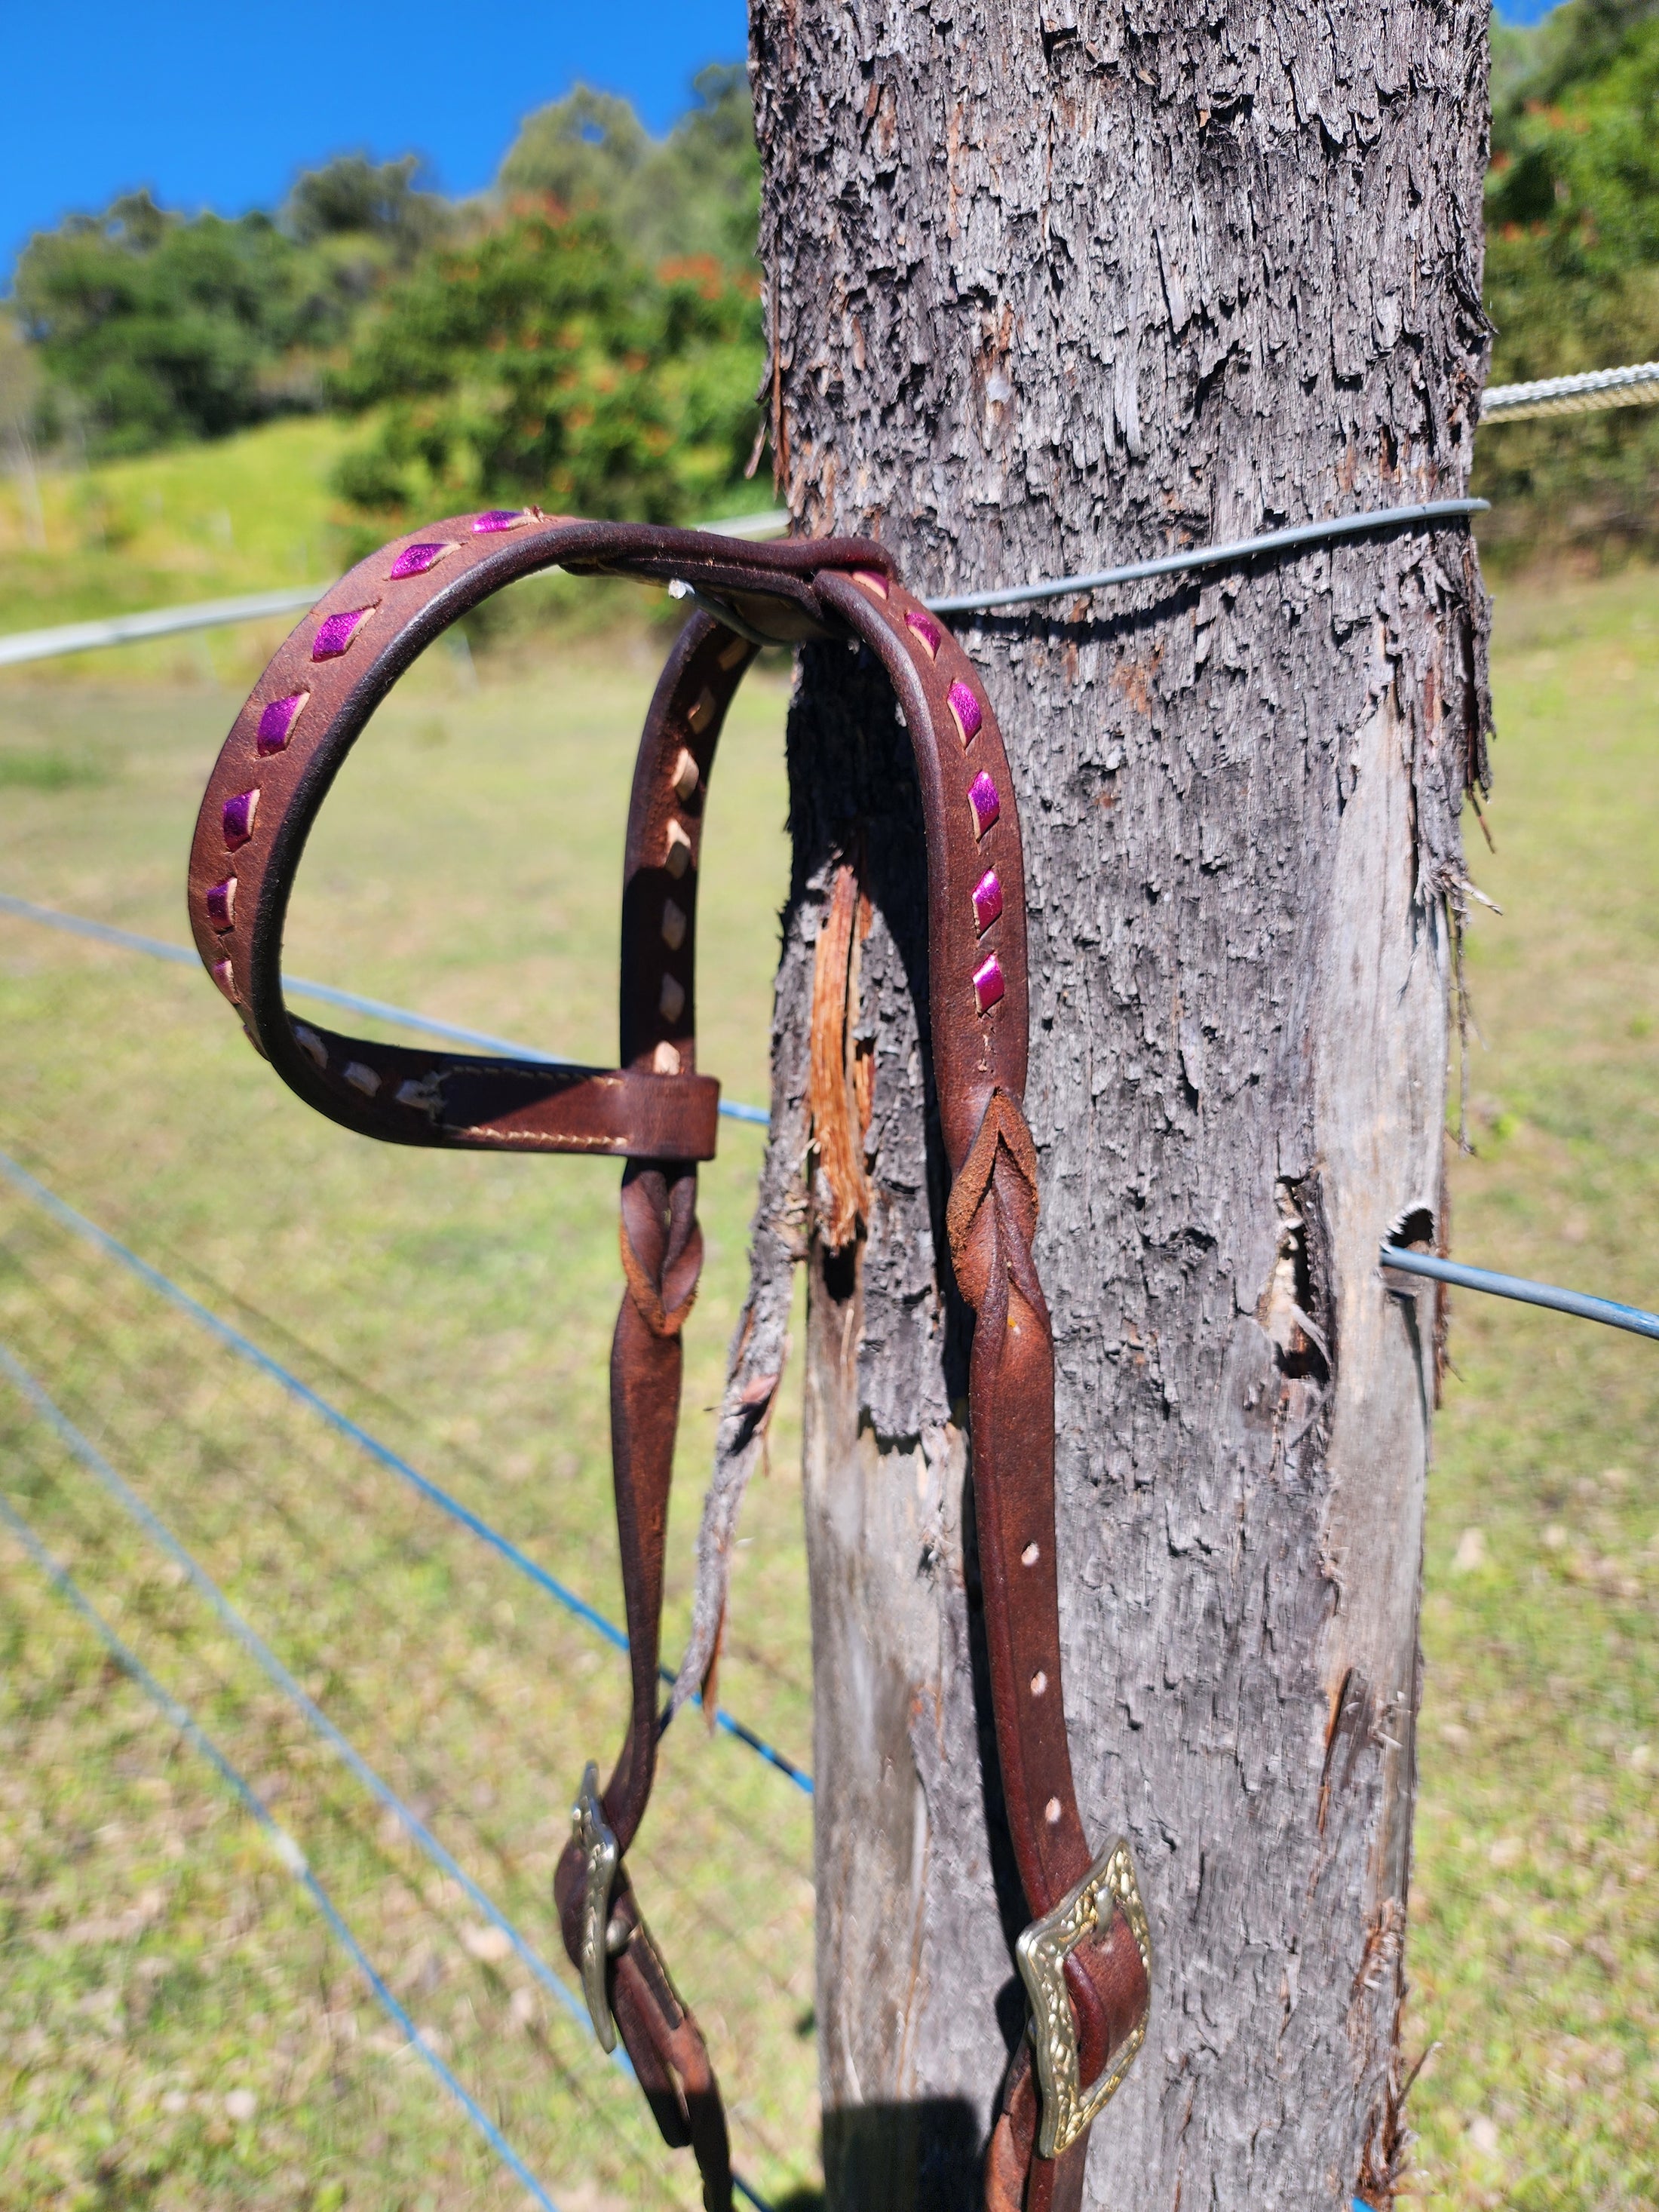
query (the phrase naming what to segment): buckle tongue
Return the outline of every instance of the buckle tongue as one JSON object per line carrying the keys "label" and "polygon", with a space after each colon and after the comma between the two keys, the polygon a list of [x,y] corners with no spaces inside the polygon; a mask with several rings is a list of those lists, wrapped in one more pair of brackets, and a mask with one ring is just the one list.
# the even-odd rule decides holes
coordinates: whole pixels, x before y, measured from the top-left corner
{"label": "buckle tongue", "polygon": [[[1076,2025],[1064,1975],[1065,1960],[1085,1935],[1109,1927],[1112,1905],[1121,1905],[1137,1945],[1150,1987],[1152,1967],[1150,1933],[1127,1844],[1121,1839],[1109,1847],[1049,1914],[1030,1923],[1016,1940],[1017,1963],[1030,2001],[1035,2062],[1042,2095],[1037,2152],[1046,2160],[1058,2157],[1085,2131],[1120,2086],[1146,2038],[1149,2003],[1106,2071],[1086,2089],[1080,2083]],[[1100,1906],[1103,1893],[1108,1901],[1103,1916]]]}
{"label": "buckle tongue", "polygon": [[596,1762],[586,1765],[580,1792],[572,1809],[572,1827],[582,1853],[585,1877],[582,1908],[580,1964],[584,1993],[599,2044],[607,2054],[616,2048],[617,2031],[609,2005],[606,1982],[607,1939],[611,1898],[620,1862],[618,1841],[603,1815]]}

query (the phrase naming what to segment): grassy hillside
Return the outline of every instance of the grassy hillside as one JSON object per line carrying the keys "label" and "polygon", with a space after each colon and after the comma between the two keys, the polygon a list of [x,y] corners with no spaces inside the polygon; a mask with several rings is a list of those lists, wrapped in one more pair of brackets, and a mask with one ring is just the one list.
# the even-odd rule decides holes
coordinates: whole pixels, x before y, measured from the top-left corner
{"label": "grassy hillside", "polygon": [[[1647,2204],[1659,2199],[1658,1365],[1638,1340],[1463,1296],[1431,1486],[1409,2059],[1435,2045],[1410,2102],[1425,2201],[1451,2212]],[[602,1361],[617,1291],[613,1172],[590,1164],[392,1152],[303,1113],[257,1062],[201,978],[0,920],[0,1018],[9,1045],[0,1143],[615,1612]],[[0,1539],[0,2197],[39,2206],[516,2207],[522,2198],[466,2136],[233,1808]],[[495,1561],[0,1185],[0,1340],[10,1345],[210,1566],[336,1717],[552,1956],[547,1880],[580,1762],[612,1741],[623,1690],[615,1659]],[[1498,599],[1497,852],[1471,860],[1504,917],[1482,913],[1474,935],[1475,1155],[1453,1170],[1455,1245],[1467,1257],[1659,1305],[1659,976],[1653,891],[1659,865],[1659,628],[1649,577]],[[633,736],[653,671],[648,656],[543,676],[461,691],[443,664],[415,673],[349,768],[308,857],[292,925],[295,969],[574,1053],[604,1056],[612,1021],[618,843]],[[693,2203],[684,2167],[659,2159],[631,2094],[301,1730],[179,1582],[3,1385],[0,1481],[167,1680],[198,1705],[306,1848],[420,2020],[575,2212]],[[814,2185],[810,1810],[775,1775],[692,1725],[676,1728],[638,1873],[646,1906],[711,2035],[744,2166],[775,2201]],[[179,938],[183,857],[199,785],[234,702],[219,691],[0,683],[0,888]],[[761,1097],[774,911],[785,879],[778,684],[745,693],[716,781],[705,893],[708,1059],[737,1096]],[[795,1400],[745,1516],[725,1696],[794,1755],[811,1744]],[[684,1623],[695,1500],[741,1273],[757,1139],[729,1126],[703,1188],[710,1265],[693,1328],[670,1581],[670,1644]],[[395,807],[376,764],[398,761]]]}
{"label": "grassy hillside", "polygon": [[[26,630],[109,615],[331,580],[381,539],[382,529],[349,510],[330,489],[331,473],[355,433],[320,416],[276,422],[216,442],[94,465],[82,471],[43,473],[38,482],[45,545],[40,547],[25,489],[13,475],[0,475],[0,631]],[[289,617],[37,664],[30,679],[37,688],[81,687],[89,681],[142,687],[215,681],[246,688],[296,617]],[[507,644],[551,622],[566,639],[619,629],[634,635],[673,613],[663,597],[624,586],[574,585],[557,577],[527,580],[466,621],[472,643]]]}
{"label": "grassy hillside", "polygon": [[[347,433],[325,417],[293,418],[222,441],[73,471],[45,471],[38,477],[40,530],[23,486],[14,474],[0,475],[0,630],[17,630],[327,579],[343,566],[342,511],[327,488],[329,473],[344,447]],[[259,653],[283,633],[282,624],[248,642],[248,633],[219,634],[121,652],[120,665],[102,664],[117,679],[261,665]],[[84,681],[94,663],[64,664],[73,681]]]}

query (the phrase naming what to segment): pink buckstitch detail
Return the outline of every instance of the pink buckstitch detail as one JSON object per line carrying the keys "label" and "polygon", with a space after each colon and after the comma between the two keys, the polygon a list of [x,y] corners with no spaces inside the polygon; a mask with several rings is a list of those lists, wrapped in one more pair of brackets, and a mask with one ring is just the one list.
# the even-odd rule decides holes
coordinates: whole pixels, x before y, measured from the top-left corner
{"label": "pink buckstitch detail", "polygon": [[372,605],[355,609],[340,611],[326,617],[319,623],[313,640],[311,658],[316,662],[342,656],[348,651],[374,609]]}
{"label": "pink buckstitch detail", "polygon": [[974,890],[972,898],[977,929],[981,935],[1001,916],[1004,909],[1003,892],[996,871],[987,872]]}
{"label": "pink buckstitch detail", "polygon": [[982,1015],[1000,1001],[1005,994],[1005,981],[999,959],[993,954],[975,971],[973,981],[978,1012]]}
{"label": "pink buckstitch detail", "polygon": [[947,693],[947,702],[964,746],[969,745],[982,726],[983,717],[982,711],[970,688],[958,679],[951,684]]}
{"label": "pink buckstitch detail", "polygon": [[311,695],[303,690],[267,703],[261,714],[256,733],[256,753],[262,759],[285,750],[298,719]]}
{"label": "pink buckstitch detail", "polygon": [[916,609],[908,609],[905,614],[905,623],[922,644],[931,659],[936,658],[943,639],[943,632],[939,625],[926,612]]}
{"label": "pink buckstitch detail", "polygon": [[252,836],[260,794],[258,787],[231,796],[225,801],[222,811],[222,821],[225,846],[233,852],[247,842]]}
{"label": "pink buckstitch detail", "polygon": [[388,580],[398,580],[425,574],[449,553],[456,550],[452,541],[430,541],[416,543],[407,546],[398,554],[388,573]]}
{"label": "pink buckstitch detail", "polygon": [[994,783],[988,773],[981,771],[975,777],[969,789],[969,800],[973,817],[976,838],[981,839],[1000,817],[1000,798]]}

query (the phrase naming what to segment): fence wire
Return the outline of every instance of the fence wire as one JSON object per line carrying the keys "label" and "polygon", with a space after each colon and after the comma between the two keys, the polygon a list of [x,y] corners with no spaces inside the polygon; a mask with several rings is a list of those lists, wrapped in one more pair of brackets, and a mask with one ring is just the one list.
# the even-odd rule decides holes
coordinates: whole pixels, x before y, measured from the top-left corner
{"label": "fence wire", "polygon": [[1488,388],[1482,398],[1480,420],[1482,425],[1538,417],[1579,415],[1632,406],[1659,404],[1659,361]]}
{"label": "fence wire", "polygon": [[319,1707],[167,1525],[131,1487],[3,1343],[0,1343],[0,1372],[127,1515],[181,1568],[244,1650],[368,1791],[389,1811],[426,1857],[463,1890],[477,1911],[503,1935],[523,1965],[577,2023],[592,2029],[585,2003],[546,1963],[513,1923]]}
{"label": "fence wire", "polygon": [[[58,1195],[10,1156],[0,1151],[0,1176],[72,1233],[113,1259],[383,1467],[495,1552],[543,1592],[624,1655],[629,1650],[627,1633],[490,1524],[201,1302]],[[814,1792],[812,1776],[720,1706],[715,1712],[716,1729],[748,1748],[809,1796]],[[672,1686],[675,1672],[665,1664],[659,1669],[661,1679]]]}
{"label": "fence wire", "polygon": [[276,1860],[307,1893],[398,2030],[504,2166],[515,2176],[544,2212],[559,2210],[541,2181],[447,2064],[388,1987],[290,1833],[272,1817],[251,1784],[185,1707],[167,1692],[106,1620],[5,1497],[0,1494],[0,1518],[47,1581],[96,1632],[112,1657],[182,1736],[210,1762],[241,1806],[266,1836]]}

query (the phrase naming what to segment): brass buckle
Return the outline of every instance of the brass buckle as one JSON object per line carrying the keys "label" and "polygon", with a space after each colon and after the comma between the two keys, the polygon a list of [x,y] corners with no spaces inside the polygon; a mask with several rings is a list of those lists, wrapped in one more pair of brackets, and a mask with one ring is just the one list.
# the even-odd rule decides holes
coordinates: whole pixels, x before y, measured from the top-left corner
{"label": "brass buckle", "polygon": [[1082,2136],[1120,2086],[1145,2039],[1151,2000],[1112,2065],[1086,2090],[1080,2084],[1076,2026],[1063,1972],[1066,1958],[1085,1935],[1109,1925],[1110,1909],[1103,1920],[1099,1904],[1103,1893],[1122,1909],[1136,1942],[1150,1987],[1152,1967],[1150,1933],[1127,1844],[1121,1839],[1109,1847],[1049,1914],[1029,1925],[1016,1941],[1017,1961],[1032,2006],[1031,2034],[1042,2097],[1038,2151],[1045,2160],[1058,2157]]}
{"label": "brass buckle", "polygon": [[603,1815],[596,1762],[589,1761],[585,1769],[580,1790],[572,1810],[573,1832],[582,1852],[585,1872],[579,1964],[585,1996],[599,2044],[606,2053],[614,2051],[617,2034],[608,2002],[606,1967],[611,1896],[621,1859],[617,1839]]}

